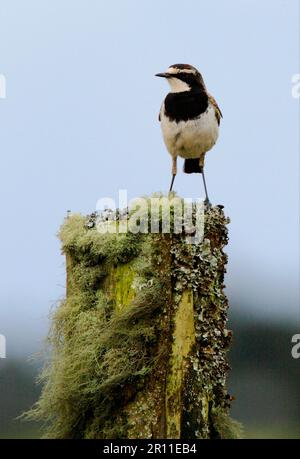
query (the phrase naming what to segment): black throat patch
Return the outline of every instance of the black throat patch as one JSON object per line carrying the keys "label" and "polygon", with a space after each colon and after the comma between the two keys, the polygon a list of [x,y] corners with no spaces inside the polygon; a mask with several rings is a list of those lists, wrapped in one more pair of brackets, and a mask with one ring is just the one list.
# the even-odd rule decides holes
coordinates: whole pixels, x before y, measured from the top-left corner
{"label": "black throat patch", "polygon": [[207,92],[202,90],[194,91],[193,90],[189,91],[176,93],[169,93],[165,99],[165,114],[169,119],[170,121],[174,121],[178,122],[191,120],[199,117],[203,113],[207,110],[209,102]]}

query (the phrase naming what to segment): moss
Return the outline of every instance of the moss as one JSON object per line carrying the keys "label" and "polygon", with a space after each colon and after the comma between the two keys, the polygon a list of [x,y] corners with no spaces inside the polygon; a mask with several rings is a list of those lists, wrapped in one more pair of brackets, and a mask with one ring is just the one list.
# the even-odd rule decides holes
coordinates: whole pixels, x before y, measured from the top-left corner
{"label": "moss", "polygon": [[115,300],[115,311],[120,312],[127,307],[136,295],[137,291],[135,287],[134,282],[137,274],[136,273],[134,261],[126,264],[120,264],[116,266],[112,266],[109,270],[106,277],[102,287],[106,293],[108,297]]}
{"label": "moss", "polygon": [[[224,294],[224,275],[227,258],[223,251],[227,241],[227,220],[220,207],[206,208],[204,241],[198,244],[187,244],[185,234],[102,234],[97,231],[95,215],[85,218],[79,215],[68,216],[61,229],[60,237],[67,262],[67,296],[52,315],[52,325],[49,336],[50,358],[40,378],[43,387],[42,396],[26,417],[45,421],[45,437],[56,438],[220,438],[235,434],[234,424],[228,419],[229,399],[225,385],[228,368],[226,353],[231,336],[226,327],[228,302]],[[171,211],[171,229],[174,230],[174,211]]]}
{"label": "moss", "polygon": [[243,426],[238,421],[233,420],[229,415],[227,411],[219,407],[212,409],[211,414],[212,428],[213,434],[213,438],[218,439],[239,439],[243,438]]}
{"label": "moss", "polygon": [[[153,247],[152,236],[146,239],[139,235],[101,235],[94,229],[88,229],[85,224],[86,220],[80,216],[76,215],[67,219],[60,232],[63,248],[68,258],[69,280],[70,285],[67,298],[60,305],[53,315],[49,342],[52,349],[51,362],[43,371],[40,380],[44,385],[42,396],[28,416],[34,419],[43,419],[48,425],[45,436],[53,438],[107,438],[113,431],[126,432],[127,426],[122,415],[123,425],[113,426],[114,411],[127,403],[135,394],[145,378],[157,363],[161,350],[156,347],[159,324],[156,315],[164,304],[164,296],[166,289],[165,281],[159,270],[154,270],[157,247]],[[135,268],[133,260],[140,253],[139,262]]]}
{"label": "moss", "polygon": [[75,260],[85,260],[88,265],[96,264],[105,260],[116,265],[119,263],[126,263],[138,255],[140,249],[141,235],[129,233],[121,234],[108,233],[102,234],[98,232],[96,227],[88,228],[86,218],[78,214],[75,214],[67,218],[60,231],[59,236],[61,240],[63,252],[72,254]]}
{"label": "moss", "polygon": [[194,314],[192,292],[188,291],[184,291],[175,312],[174,319],[173,343],[167,380],[166,391],[166,406],[167,428],[167,438],[180,438],[181,430],[182,396],[182,391],[184,378],[187,368],[187,364],[186,359],[190,352],[191,348],[195,341]]}

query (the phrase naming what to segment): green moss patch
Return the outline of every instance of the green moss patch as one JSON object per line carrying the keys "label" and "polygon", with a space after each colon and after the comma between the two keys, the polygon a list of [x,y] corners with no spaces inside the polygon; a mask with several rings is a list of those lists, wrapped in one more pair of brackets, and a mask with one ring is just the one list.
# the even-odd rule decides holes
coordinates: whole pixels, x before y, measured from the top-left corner
{"label": "green moss patch", "polygon": [[[225,383],[228,368],[226,356],[230,333],[226,329],[228,303],[223,291],[224,272],[227,258],[222,249],[227,243],[227,221],[220,207],[206,208],[204,240],[198,244],[188,244],[184,234],[131,234],[102,234],[98,232],[94,216],[71,215],[65,220],[59,234],[67,263],[67,295],[52,315],[52,326],[49,334],[50,358],[40,377],[43,389],[40,399],[26,417],[45,421],[45,436],[52,438],[163,438],[170,436],[189,438],[235,437],[235,430],[228,416],[229,403]],[[171,211],[171,224],[174,216]]]}

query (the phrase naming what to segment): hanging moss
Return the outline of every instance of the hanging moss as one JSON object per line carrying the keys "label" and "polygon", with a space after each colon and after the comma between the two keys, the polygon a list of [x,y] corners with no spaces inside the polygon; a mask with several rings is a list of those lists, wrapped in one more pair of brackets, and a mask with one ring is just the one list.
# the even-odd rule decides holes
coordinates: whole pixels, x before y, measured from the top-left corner
{"label": "hanging moss", "polygon": [[236,426],[228,418],[229,400],[225,385],[228,368],[226,353],[231,334],[226,328],[228,302],[223,291],[224,272],[227,258],[222,249],[227,243],[227,221],[220,207],[206,208],[204,241],[198,244],[188,244],[183,234],[107,234],[97,232],[95,216],[85,217],[74,215],[68,217],[61,228],[60,237],[67,260],[67,296],[53,314],[50,335],[51,357],[40,378],[43,388],[41,398],[26,417],[45,421],[45,437],[56,438],[229,438],[236,436]]}

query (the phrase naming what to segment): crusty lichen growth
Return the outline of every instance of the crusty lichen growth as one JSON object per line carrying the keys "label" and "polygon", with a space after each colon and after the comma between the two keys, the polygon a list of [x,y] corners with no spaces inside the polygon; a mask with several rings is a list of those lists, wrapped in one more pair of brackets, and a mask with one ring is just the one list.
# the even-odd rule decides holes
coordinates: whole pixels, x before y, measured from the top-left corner
{"label": "crusty lichen growth", "polygon": [[181,423],[183,402],[182,402],[184,382],[188,368],[188,362],[187,358],[190,353],[195,342],[194,313],[193,295],[189,289],[182,292],[182,293],[173,317],[173,336],[172,351],[169,363],[169,369],[166,384],[166,401],[167,435],[168,438],[180,438],[181,432]]}
{"label": "crusty lichen growth", "polygon": [[45,437],[55,438],[235,438],[237,429],[228,416],[230,398],[227,394],[225,384],[227,369],[226,352],[230,339],[230,333],[226,328],[228,304],[223,291],[223,282],[226,260],[223,248],[227,241],[227,221],[220,207],[206,208],[204,241],[200,244],[188,244],[183,234],[102,234],[98,232],[91,217],[87,219],[79,215],[68,216],[60,231],[63,251],[67,258],[67,296],[54,313],[49,338],[51,357],[40,378],[44,386],[40,400],[27,416],[32,419],[42,419],[46,422]]}
{"label": "crusty lichen growth", "polygon": [[[221,206],[208,209],[205,216],[205,230],[203,243],[183,246],[180,238],[174,239],[172,250],[174,258],[172,272],[175,279],[175,290],[178,303],[188,288],[193,298],[194,312],[195,342],[187,360],[188,368],[185,372],[184,399],[181,422],[181,437],[186,438],[236,438],[240,436],[239,424],[229,418],[230,398],[226,389],[226,378],[229,367],[226,357],[226,353],[230,342],[231,331],[226,329],[228,302],[224,292],[224,275],[226,271],[227,255],[222,251],[228,240],[227,225],[230,221],[224,215]],[[228,427],[220,430],[218,420],[222,418]]]}

